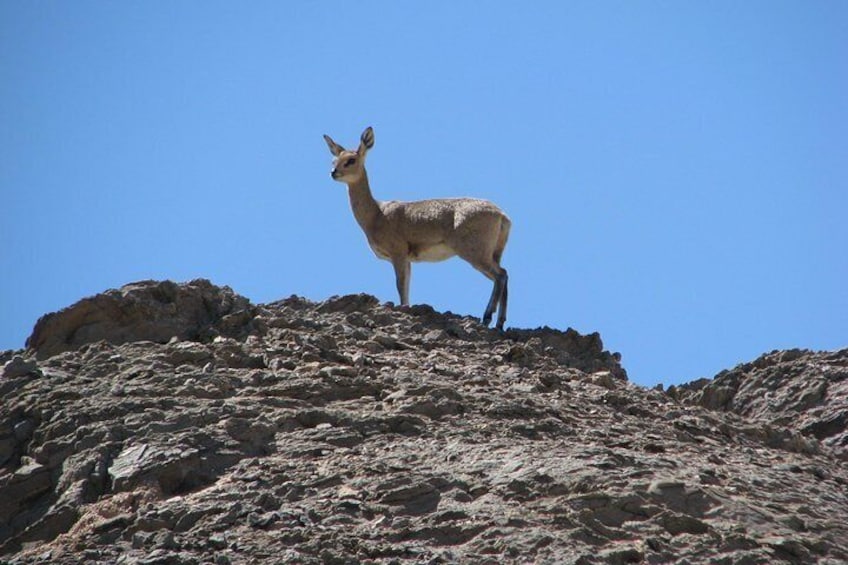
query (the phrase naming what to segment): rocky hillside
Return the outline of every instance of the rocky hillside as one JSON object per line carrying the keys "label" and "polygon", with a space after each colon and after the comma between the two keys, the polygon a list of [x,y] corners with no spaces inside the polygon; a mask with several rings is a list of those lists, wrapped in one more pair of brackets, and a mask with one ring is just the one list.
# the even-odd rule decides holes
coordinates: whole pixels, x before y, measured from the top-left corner
{"label": "rocky hillside", "polygon": [[700,405],[713,410],[737,413],[774,431],[788,429],[819,440],[830,453],[848,462],[848,350],[833,352],[814,352],[796,349],[785,351],[775,351],[728,371],[724,371],[711,380],[700,380],[670,391],[672,395],[686,402]]}
{"label": "rocky hillside", "polygon": [[39,320],[24,351],[0,353],[0,563],[231,564],[274,563],[848,563],[848,472],[844,461],[848,353],[777,352],[706,381],[662,392],[629,384],[617,355],[604,351],[600,337],[550,329],[497,331],[481,327],[475,319],[439,313],[426,306],[396,307],[366,295],[344,296],[317,303],[295,297],[262,306],[204,280],[183,284],[144,281],[90,298]]}

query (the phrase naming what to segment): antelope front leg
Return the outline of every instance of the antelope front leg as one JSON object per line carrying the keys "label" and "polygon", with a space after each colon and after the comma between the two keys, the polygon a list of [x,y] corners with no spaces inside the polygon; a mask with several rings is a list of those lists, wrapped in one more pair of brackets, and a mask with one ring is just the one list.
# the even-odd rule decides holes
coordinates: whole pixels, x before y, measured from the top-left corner
{"label": "antelope front leg", "polygon": [[396,283],[401,305],[409,305],[409,286],[411,275],[411,262],[406,258],[400,258],[398,259],[393,259],[392,262],[394,267],[396,279]]}

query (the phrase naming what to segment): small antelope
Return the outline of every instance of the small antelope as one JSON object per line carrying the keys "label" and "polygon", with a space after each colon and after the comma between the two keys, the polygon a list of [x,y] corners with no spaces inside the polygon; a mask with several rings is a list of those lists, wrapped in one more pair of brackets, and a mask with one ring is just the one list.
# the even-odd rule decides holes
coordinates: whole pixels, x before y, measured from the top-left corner
{"label": "small antelope", "polygon": [[506,244],[511,226],[510,218],[494,204],[486,200],[469,198],[449,198],[407,202],[393,201],[377,202],[372,195],[365,168],[366,153],[374,146],[374,132],[369,126],[362,134],[357,151],[346,150],[325,134],[324,138],[334,158],[331,175],[333,179],[347,184],[353,214],[366,236],[370,246],[378,257],[391,262],[395,271],[397,288],[402,305],[408,305],[411,262],[427,261],[436,262],[458,255],[495,283],[482,319],[483,324],[488,325],[497,306],[498,312],[496,328],[502,330],[506,319],[508,278],[506,270],[499,265]]}

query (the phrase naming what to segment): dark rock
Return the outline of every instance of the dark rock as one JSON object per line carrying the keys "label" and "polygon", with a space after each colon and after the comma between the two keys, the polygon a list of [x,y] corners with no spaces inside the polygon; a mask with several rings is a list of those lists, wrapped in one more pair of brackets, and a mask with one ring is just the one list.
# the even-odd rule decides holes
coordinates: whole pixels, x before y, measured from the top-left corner
{"label": "dark rock", "polygon": [[0,350],[0,365],[4,364],[11,360],[16,354],[16,350]]}
{"label": "dark rock", "polygon": [[708,524],[692,516],[683,514],[667,513],[662,516],[659,521],[663,528],[670,534],[675,536],[686,533],[696,535],[701,535],[709,532],[709,528]]}
{"label": "dark rock", "polygon": [[356,294],[358,295],[335,296],[321,303],[316,308],[319,313],[334,313],[339,312],[344,313],[359,312],[363,312],[374,308],[379,302],[375,297],[365,294]]}
{"label": "dark rock", "polygon": [[10,522],[25,505],[30,503],[52,487],[52,481],[49,467],[30,460],[24,463],[0,483],[0,524]]}
{"label": "dark rock", "polygon": [[13,428],[14,436],[17,441],[22,443],[28,441],[32,436],[32,434],[35,429],[35,425],[33,421],[28,419],[25,419],[15,424]]}

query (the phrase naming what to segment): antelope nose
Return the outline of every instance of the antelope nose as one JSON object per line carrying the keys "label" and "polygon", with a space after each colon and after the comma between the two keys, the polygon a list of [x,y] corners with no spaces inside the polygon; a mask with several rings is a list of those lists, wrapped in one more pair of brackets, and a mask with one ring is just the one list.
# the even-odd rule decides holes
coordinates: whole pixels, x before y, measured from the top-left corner
{"label": "antelope nose", "polygon": [[338,170],[334,168],[331,172],[331,176],[333,179],[337,178],[338,172]]}

